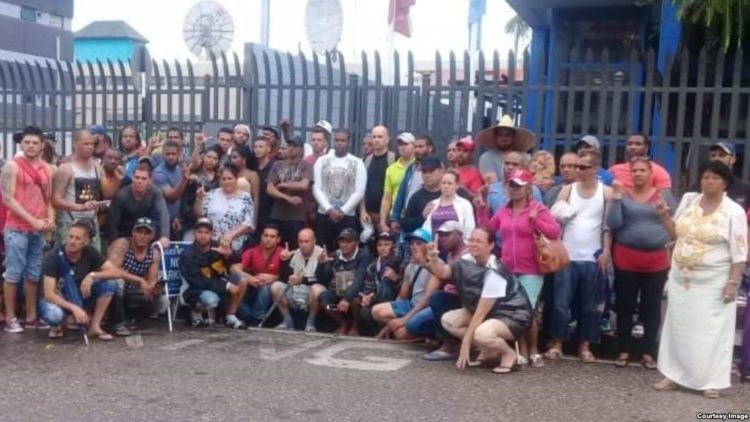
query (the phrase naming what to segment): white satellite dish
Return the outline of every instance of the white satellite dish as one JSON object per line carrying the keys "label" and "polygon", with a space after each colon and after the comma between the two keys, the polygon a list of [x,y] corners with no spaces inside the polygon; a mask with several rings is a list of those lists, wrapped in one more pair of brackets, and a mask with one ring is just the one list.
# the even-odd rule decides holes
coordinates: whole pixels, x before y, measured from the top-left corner
{"label": "white satellite dish", "polygon": [[212,53],[217,56],[224,52],[228,51],[232,44],[234,33],[234,25],[230,14],[222,5],[214,1],[201,1],[193,6],[186,15],[183,24],[183,37],[187,46],[196,57],[206,59]]}
{"label": "white satellite dish", "polygon": [[306,5],[305,22],[305,27],[308,41],[313,50],[320,54],[324,54],[335,51],[337,45],[340,41],[343,29],[343,17],[342,8],[339,0],[308,0]]}

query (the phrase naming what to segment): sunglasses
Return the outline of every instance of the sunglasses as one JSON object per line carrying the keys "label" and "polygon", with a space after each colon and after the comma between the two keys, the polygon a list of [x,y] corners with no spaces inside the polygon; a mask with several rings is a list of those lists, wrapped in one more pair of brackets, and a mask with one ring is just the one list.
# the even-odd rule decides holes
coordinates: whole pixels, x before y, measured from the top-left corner
{"label": "sunglasses", "polygon": [[580,165],[575,165],[574,168],[580,170],[586,170],[590,169],[595,167],[594,166]]}

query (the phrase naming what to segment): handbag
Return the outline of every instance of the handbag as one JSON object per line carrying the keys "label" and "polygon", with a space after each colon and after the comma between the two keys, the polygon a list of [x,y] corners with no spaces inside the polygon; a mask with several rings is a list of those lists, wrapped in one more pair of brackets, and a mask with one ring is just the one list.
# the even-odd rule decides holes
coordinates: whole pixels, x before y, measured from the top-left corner
{"label": "handbag", "polygon": [[570,262],[570,257],[563,243],[559,240],[551,240],[537,230],[534,234],[536,253],[536,260],[541,274],[548,274],[556,272],[568,266]]}

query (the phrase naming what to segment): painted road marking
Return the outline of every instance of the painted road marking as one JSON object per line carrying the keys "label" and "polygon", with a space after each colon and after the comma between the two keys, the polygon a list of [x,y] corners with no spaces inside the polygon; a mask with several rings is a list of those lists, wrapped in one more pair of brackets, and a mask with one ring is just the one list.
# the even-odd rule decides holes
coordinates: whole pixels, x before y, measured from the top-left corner
{"label": "painted road marking", "polygon": [[277,351],[275,347],[260,347],[260,358],[264,360],[276,361],[291,357],[308,350],[316,348],[328,343],[328,340],[322,339],[308,342],[296,346],[292,346],[289,350],[283,351]]}
{"label": "painted road marking", "polygon": [[313,357],[303,359],[307,362],[315,365],[332,367],[346,369],[351,369],[367,371],[394,371],[402,369],[411,363],[412,359],[405,359],[367,355],[360,360],[337,358],[333,356],[346,350],[356,349],[379,350],[405,352],[404,349],[393,345],[372,343],[363,343],[351,341],[347,341],[326,348],[316,353]]}

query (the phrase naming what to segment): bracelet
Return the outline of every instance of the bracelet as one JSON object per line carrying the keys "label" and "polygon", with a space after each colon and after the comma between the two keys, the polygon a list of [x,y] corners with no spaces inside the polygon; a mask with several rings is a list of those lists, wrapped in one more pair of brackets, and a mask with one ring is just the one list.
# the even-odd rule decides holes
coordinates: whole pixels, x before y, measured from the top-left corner
{"label": "bracelet", "polygon": [[727,282],[727,284],[736,285],[740,284],[739,283],[739,281],[735,279],[729,279]]}

